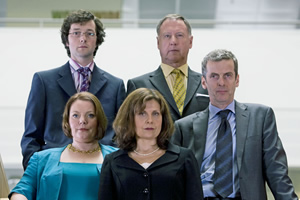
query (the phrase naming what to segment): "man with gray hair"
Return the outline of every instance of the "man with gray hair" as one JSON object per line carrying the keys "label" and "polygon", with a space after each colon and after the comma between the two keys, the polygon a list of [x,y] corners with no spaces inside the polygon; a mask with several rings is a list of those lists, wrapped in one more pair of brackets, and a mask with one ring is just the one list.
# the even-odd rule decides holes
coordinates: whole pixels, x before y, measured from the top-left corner
{"label": "man with gray hair", "polygon": [[270,107],[258,104],[240,103],[234,99],[235,90],[239,85],[238,62],[235,56],[230,51],[219,49],[211,52],[205,57],[202,63],[202,84],[204,88],[208,90],[210,101],[208,108],[203,111],[192,114],[175,122],[175,126],[176,130],[171,140],[175,144],[192,149],[198,162],[200,169],[202,183],[205,200],[239,200],[243,199],[252,200],[267,200],[265,183],[267,183],[272,192],[275,199],[284,199],[294,200],[298,199],[293,187],[291,180],[288,175],[288,168],[286,155],[281,141],[278,135],[274,111]]}
{"label": "man with gray hair", "polygon": [[182,16],[177,14],[168,14],[158,24],[156,29],[157,33],[157,46],[160,52],[161,60],[161,65],[154,71],[132,79],[129,79],[127,83],[127,95],[136,89],[141,87],[155,89],[159,91],[164,97],[168,103],[173,121],[198,111],[204,110],[208,105],[209,100],[207,96],[207,91],[201,86],[201,74],[190,69],[187,63],[189,49],[192,49],[193,39],[190,23]]}

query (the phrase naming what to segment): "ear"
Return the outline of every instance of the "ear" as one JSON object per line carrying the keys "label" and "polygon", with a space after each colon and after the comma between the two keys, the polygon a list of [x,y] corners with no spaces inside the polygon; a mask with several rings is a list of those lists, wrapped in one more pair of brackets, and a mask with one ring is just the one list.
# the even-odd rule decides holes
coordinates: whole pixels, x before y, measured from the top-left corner
{"label": "ear", "polygon": [[206,80],[204,76],[202,76],[201,79],[202,87],[205,89],[207,89]]}
{"label": "ear", "polygon": [[159,50],[159,40],[158,36],[156,37],[157,41],[157,47]]}
{"label": "ear", "polygon": [[192,47],[193,41],[193,36],[190,36],[190,40],[189,38],[190,42],[190,46],[189,49],[193,48]]}
{"label": "ear", "polygon": [[235,84],[237,88],[239,85],[239,73],[236,78],[236,84]]}

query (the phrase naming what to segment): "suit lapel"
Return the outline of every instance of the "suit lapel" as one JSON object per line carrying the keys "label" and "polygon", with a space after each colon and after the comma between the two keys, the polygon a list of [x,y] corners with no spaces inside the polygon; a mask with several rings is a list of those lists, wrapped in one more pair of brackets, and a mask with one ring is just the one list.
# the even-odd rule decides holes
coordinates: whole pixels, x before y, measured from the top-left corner
{"label": "suit lapel", "polygon": [[74,87],[74,82],[72,77],[70,69],[69,62],[67,63],[61,67],[61,71],[60,69],[59,74],[61,76],[57,81],[60,87],[70,96],[71,96],[77,92],[75,86]]}
{"label": "suit lapel", "polygon": [[239,103],[235,101],[236,121],[236,143],[237,161],[239,170],[240,170],[244,151],[244,147],[248,129],[249,117],[249,112],[244,104]]}
{"label": "suit lapel", "polygon": [[180,115],[179,111],[175,102],[172,94],[168,86],[163,73],[160,66],[159,68],[158,68],[158,69],[151,74],[150,75],[149,79],[150,81],[157,90],[162,94],[164,94],[164,97],[165,99],[168,103],[178,114],[180,117]]}
{"label": "suit lapel", "polygon": [[202,161],[205,149],[206,140],[208,124],[209,113],[209,109],[207,107],[204,111],[196,113],[196,117],[193,120],[193,130],[195,138],[194,139],[194,144],[191,144],[191,146],[195,149],[192,149],[194,153],[196,158],[197,158],[199,167],[201,167],[202,163]]}
{"label": "suit lapel", "polygon": [[184,106],[183,111],[185,107],[188,103],[189,103],[195,94],[199,85],[200,83],[201,85],[201,75],[198,74],[193,71],[189,68],[188,69],[188,82],[187,86],[186,95],[184,103]]}
{"label": "suit lapel", "polygon": [[101,88],[105,85],[106,85],[107,81],[107,79],[104,75],[102,70],[96,66],[96,63],[95,65],[92,73],[92,77],[91,84],[89,89],[89,93],[90,92],[94,94],[97,94]]}

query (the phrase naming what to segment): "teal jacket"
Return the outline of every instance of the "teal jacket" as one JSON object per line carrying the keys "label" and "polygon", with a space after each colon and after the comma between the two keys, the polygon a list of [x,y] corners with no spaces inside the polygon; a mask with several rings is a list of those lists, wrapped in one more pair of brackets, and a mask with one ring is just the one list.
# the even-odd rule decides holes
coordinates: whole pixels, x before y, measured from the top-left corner
{"label": "teal jacket", "polygon": [[[17,185],[12,190],[8,197],[10,198],[13,193],[17,193],[22,194],[27,197],[28,200],[43,200],[47,199],[56,200],[58,199],[62,182],[63,174],[63,169],[59,165],[61,154],[66,147],[49,149],[34,153],[30,159],[29,164],[21,179]],[[103,156],[104,157],[108,154],[117,150],[117,148],[110,146],[100,144]],[[100,174],[102,165],[98,165],[99,174]]]}

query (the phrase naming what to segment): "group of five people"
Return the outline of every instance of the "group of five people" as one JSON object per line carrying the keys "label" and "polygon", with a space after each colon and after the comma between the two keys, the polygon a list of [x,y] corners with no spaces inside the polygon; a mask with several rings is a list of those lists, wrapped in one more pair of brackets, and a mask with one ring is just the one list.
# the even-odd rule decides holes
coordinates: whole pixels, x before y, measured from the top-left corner
{"label": "group of five people", "polygon": [[[124,199],[152,199],[156,200],[165,199],[180,200],[205,199],[210,200],[225,199],[235,199],[260,200],[267,199],[266,188],[267,183],[275,199],[298,199],[288,174],[287,158],[278,134],[273,110],[269,107],[261,105],[240,103],[234,99],[235,88],[239,86],[238,62],[235,56],[228,50],[218,49],[209,53],[202,62],[202,74],[191,70],[187,63],[188,52],[194,42],[189,22],[182,16],[175,14],[166,15],[157,25],[157,44],[161,58],[161,65],[154,71],[127,81],[127,95],[123,81],[97,67],[93,60],[99,46],[104,41],[105,33],[102,23],[91,12],[80,10],[70,14],[64,21],[61,30],[61,38],[70,59],[66,64],[58,68],[34,74],[25,117],[25,130],[21,143],[23,158],[24,175],[8,197],[12,199],[98,199],[103,200]],[[220,150],[224,154],[226,147],[219,147],[219,125],[225,123],[230,137],[228,161],[219,161]],[[231,180],[216,176],[221,162],[223,170],[222,174]],[[219,112],[228,109],[224,122]],[[220,181],[226,184],[219,187]],[[176,97],[179,85],[180,91]]]}

